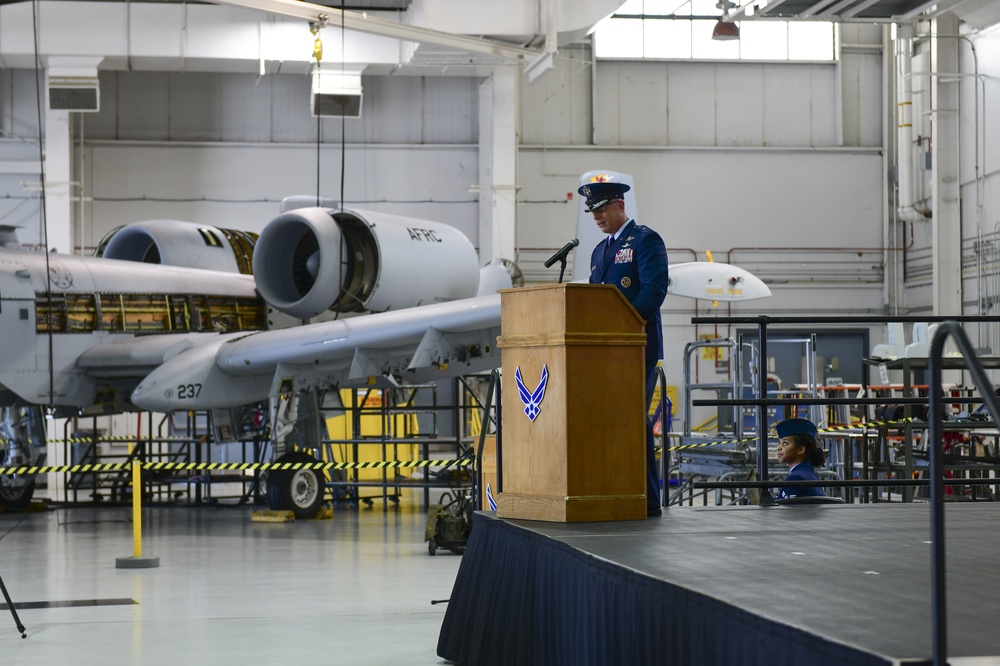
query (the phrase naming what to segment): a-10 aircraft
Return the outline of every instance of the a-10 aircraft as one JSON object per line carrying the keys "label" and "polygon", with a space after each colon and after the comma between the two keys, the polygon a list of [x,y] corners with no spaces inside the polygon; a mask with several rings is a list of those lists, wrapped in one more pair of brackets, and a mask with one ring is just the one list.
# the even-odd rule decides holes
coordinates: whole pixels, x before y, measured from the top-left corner
{"label": "a-10 aircraft", "polygon": [[[506,269],[497,261],[481,269],[474,246],[461,232],[449,225],[370,211],[314,207],[286,211],[270,222],[255,241],[253,234],[184,222],[160,220],[127,225],[106,238],[95,257],[38,253],[19,248],[13,228],[0,226],[0,405],[5,413],[0,428],[1,468],[41,464],[42,409],[57,417],[139,410],[159,412],[223,409],[259,403],[277,395],[396,382],[422,382],[499,367],[500,289],[512,286]],[[700,263],[671,265],[671,292],[716,300],[745,300],[771,294],[753,274],[734,266]],[[311,511],[323,503],[322,477],[314,469],[268,478],[272,507]],[[34,478],[26,475],[0,474],[0,506],[26,506],[34,491]],[[310,489],[304,496],[292,487]]]}

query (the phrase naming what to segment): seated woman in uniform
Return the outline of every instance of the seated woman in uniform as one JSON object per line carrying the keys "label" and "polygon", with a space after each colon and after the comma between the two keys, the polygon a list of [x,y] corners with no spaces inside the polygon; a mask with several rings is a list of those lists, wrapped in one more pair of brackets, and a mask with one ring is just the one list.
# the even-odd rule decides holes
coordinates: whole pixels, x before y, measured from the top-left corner
{"label": "seated woman in uniform", "polygon": [[[779,444],[777,450],[777,461],[790,467],[786,481],[801,480],[819,480],[814,468],[824,465],[825,456],[817,441],[818,432],[816,427],[810,420],[794,418],[781,421],[774,426],[779,438]],[[776,500],[805,496],[821,496],[826,495],[820,487],[789,486],[781,488]]]}

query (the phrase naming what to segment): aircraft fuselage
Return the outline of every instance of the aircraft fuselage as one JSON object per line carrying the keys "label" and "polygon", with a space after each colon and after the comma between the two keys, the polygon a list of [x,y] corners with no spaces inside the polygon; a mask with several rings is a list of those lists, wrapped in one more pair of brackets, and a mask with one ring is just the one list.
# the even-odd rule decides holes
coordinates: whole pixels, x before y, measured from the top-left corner
{"label": "aircraft fuselage", "polygon": [[[11,405],[18,399],[28,403],[80,408],[108,405],[127,408],[128,397],[137,382],[181,341],[226,332],[259,330],[266,327],[266,304],[257,296],[252,276],[92,257],[49,254],[0,247],[0,329],[6,333],[4,344],[0,346],[0,404]],[[119,363],[102,370],[99,356],[80,366],[88,350],[152,334],[172,336],[158,343],[150,358],[136,358],[132,369]]]}

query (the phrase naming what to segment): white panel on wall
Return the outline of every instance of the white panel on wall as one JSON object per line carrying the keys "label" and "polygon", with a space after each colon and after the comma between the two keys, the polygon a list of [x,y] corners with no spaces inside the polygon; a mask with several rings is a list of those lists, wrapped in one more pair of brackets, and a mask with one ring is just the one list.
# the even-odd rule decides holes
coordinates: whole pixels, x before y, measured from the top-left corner
{"label": "white panel on wall", "polygon": [[[85,113],[80,115],[84,123],[85,135],[89,137],[104,139],[117,139],[118,117],[118,81],[120,76],[128,73],[112,71],[98,71],[99,85],[102,103],[100,113]],[[164,118],[161,129],[166,127],[166,122]],[[17,72],[28,73],[23,70],[12,70]],[[166,104],[164,104],[164,113],[166,113]],[[74,123],[74,127],[78,127],[78,123]]]}
{"label": "white panel on wall", "polygon": [[[1000,134],[995,129],[996,100],[1000,100],[1000,31],[991,30],[973,37],[975,45],[981,81],[978,85],[978,113],[976,108],[977,92],[971,77],[963,78],[960,87],[961,133],[961,176],[963,183],[975,180],[976,154],[975,146],[978,140],[979,176],[1000,172]],[[973,72],[975,63],[969,45],[962,40],[960,58],[962,72]],[[1000,220],[1000,201],[994,199],[992,224]],[[978,133],[975,127],[978,120]]]}
{"label": "white panel on wall", "polygon": [[883,141],[883,131],[886,120],[883,114],[883,95],[884,81],[881,55],[863,57],[861,68],[862,73],[861,80],[860,127],[860,146],[868,147],[881,146]]}
{"label": "white panel on wall", "polygon": [[[837,138],[835,104],[835,66],[826,64],[795,63],[654,62],[602,61],[597,64],[597,79],[595,144],[601,145],[744,146],[835,146]],[[665,119],[667,128],[665,137],[660,123]]]}
{"label": "white panel on wall", "polygon": [[[521,200],[559,200],[574,186],[581,172],[591,168],[607,168],[625,171],[635,178],[639,220],[662,233],[668,246],[725,252],[736,247],[879,247],[882,243],[882,158],[877,151],[688,150],[594,151],[549,149],[545,150],[521,149],[518,176],[524,185]],[[557,247],[565,232],[565,219],[556,224],[553,216],[575,218],[575,208],[549,202],[541,205],[522,204],[519,210],[519,238],[531,228],[540,234],[532,240],[541,246]],[[550,227],[558,232],[546,239],[540,233]]]}
{"label": "white panel on wall", "polygon": [[[85,136],[102,139],[192,141],[277,142],[317,142],[317,124],[310,112],[310,78],[302,74],[269,74],[263,77],[247,74],[178,73],[143,72],[139,73],[102,73],[102,82],[108,82],[108,89],[102,91],[102,112],[87,115]],[[470,77],[399,77],[363,77],[364,99],[361,119],[323,118],[321,140],[325,143],[340,143],[345,133],[347,143],[470,143],[478,140],[478,79]]]}
{"label": "white panel on wall", "polygon": [[377,76],[362,78],[363,92],[363,102],[362,117],[358,120],[364,127],[366,142],[379,143],[403,143],[414,140],[421,135],[421,121],[420,105],[422,82],[422,77],[398,77]]}
{"label": "white panel on wall", "polygon": [[[267,95],[270,111],[270,141],[278,143],[307,141],[315,143],[317,131],[317,119],[310,114],[311,92],[310,88],[311,82],[309,76],[301,74],[288,74],[286,75],[268,75],[254,88],[259,88],[261,92]],[[329,140],[324,134],[324,140]]]}
{"label": "white panel on wall", "polygon": [[[116,73],[117,92],[116,101],[118,131],[132,140],[158,140],[170,135],[171,110],[171,101],[174,91],[170,81],[171,74],[157,73],[153,77],[145,73]],[[199,79],[205,75],[196,75]]]}
{"label": "white panel on wall", "polygon": [[[189,141],[219,141],[222,136],[223,116],[221,110],[221,99],[218,88],[220,78],[225,75],[210,73],[170,73],[169,78],[169,140]],[[125,82],[121,79],[119,85],[120,94],[123,94],[122,88]]]}
{"label": "white panel on wall", "polygon": [[763,126],[762,113],[764,109],[763,80],[764,65],[749,63],[740,63],[732,65],[720,63],[716,65],[715,88],[716,146],[763,146]]}
{"label": "white panel on wall", "polygon": [[[92,244],[114,226],[145,219],[182,219],[258,231],[277,214],[279,201],[286,196],[317,193],[317,164],[315,146],[280,144],[134,144],[115,142],[86,143],[86,196],[92,200],[87,211],[88,229],[85,243]],[[466,145],[442,146],[359,146],[348,144],[346,156],[345,199],[349,205],[439,221],[458,227],[475,242],[478,234],[477,199],[467,189],[478,181],[477,147]],[[321,196],[340,198],[340,146],[323,145],[320,156],[319,187]]]}
{"label": "white panel on wall", "polygon": [[842,56],[842,65],[844,143],[848,146],[863,146],[870,147],[882,145],[882,100],[883,94],[881,54],[846,52]]}
{"label": "white panel on wall", "polygon": [[[668,68],[665,63],[651,62],[637,62],[630,65],[621,75],[618,92],[618,135],[620,145],[667,145],[667,100]],[[603,90],[598,87],[599,97],[604,97]]]}
{"label": "white panel on wall", "polygon": [[668,113],[669,143],[675,146],[716,146],[715,127],[715,85],[716,67],[710,63],[671,63],[669,71]]}
{"label": "white panel on wall", "polygon": [[620,107],[623,103],[621,89],[621,81],[622,71],[632,63],[605,61],[595,62],[596,76],[593,116],[593,142],[597,145],[621,145],[621,138],[619,132]]}
{"label": "white panel on wall", "polygon": [[[982,84],[980,103],[985,105],[985,117],[996,118],[998,100],[1000,100],[1000,31],[993,29],[976,40],[980,72],[986,75]],[[984,146],[985,161],[983,163],[984,173],[994,174],[1000,170],[1000,133],[983,129],[980,133]],[[984,114],[980,112],[980,122],[992,128],[993,124],[984,119]],[[967,59],[963,57],[963,70],[968,71]],[[1000,211],[994,210],[994,219],[1000,219]],[[972,133],[963,128],[962,133]]]}
{"label": "white panel on wall", "polygon": [[764,74],[763,87],[763,107],[764,146],[812,146],[812,119],[813,106],[809,95],[787,95],[788,90],[809,90],[813,68],[805,66],[767,68]]}
{"label": "white panel on wall", "polygon": [[402,113],[419,113],[422,119],[422,131],[419,141],[423,143],[475,143],[478,138],[478,92],[479,80],[469,77],[422,77],[422,87],[421,104],[420,108],[408,108],[403,99],[396,106]]}
{"label": "white panel on wall", "polygon": [[808,65],[810,70],[808,91],[810,103],[811,137],[811,146],[837,146],[838,137],[837,126],[837,115],[836,111],[837,97],[836,89],[837,85],[835,67],[827,64]]}
{"label": "white panel on wall", "polygon": [[588,48],[561,48],[554,67],[531,83],[522,76],[522,113],[521,132],[523,144],[546,145],[582,145],[591,143],[591,65]]}
{"label": "white panel on wall", "polygon": [[220,123],[220,132],[223,141],[271,142],[270,124],[270,77],[259,78],[250,74],[233,74],[221,77],[217,81],[219,100],[218,106],[221,117],[224,121]]}

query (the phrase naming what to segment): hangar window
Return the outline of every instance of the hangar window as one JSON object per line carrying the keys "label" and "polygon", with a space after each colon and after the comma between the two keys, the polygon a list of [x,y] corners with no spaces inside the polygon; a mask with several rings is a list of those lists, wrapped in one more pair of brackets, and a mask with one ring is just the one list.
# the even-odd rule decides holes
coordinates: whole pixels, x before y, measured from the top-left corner
{"label": "hangar window", "polygon": [[628,0],[611,16],[599,23],[594,32],[595,57],[609,59],[665,59],[775,61],[832,61],[836,59],[835,41],[837,37],[834,23],[766,20],[739,22],[739,38],[723,41],[712,39],[713,30],[721,13],[717,0]]}

